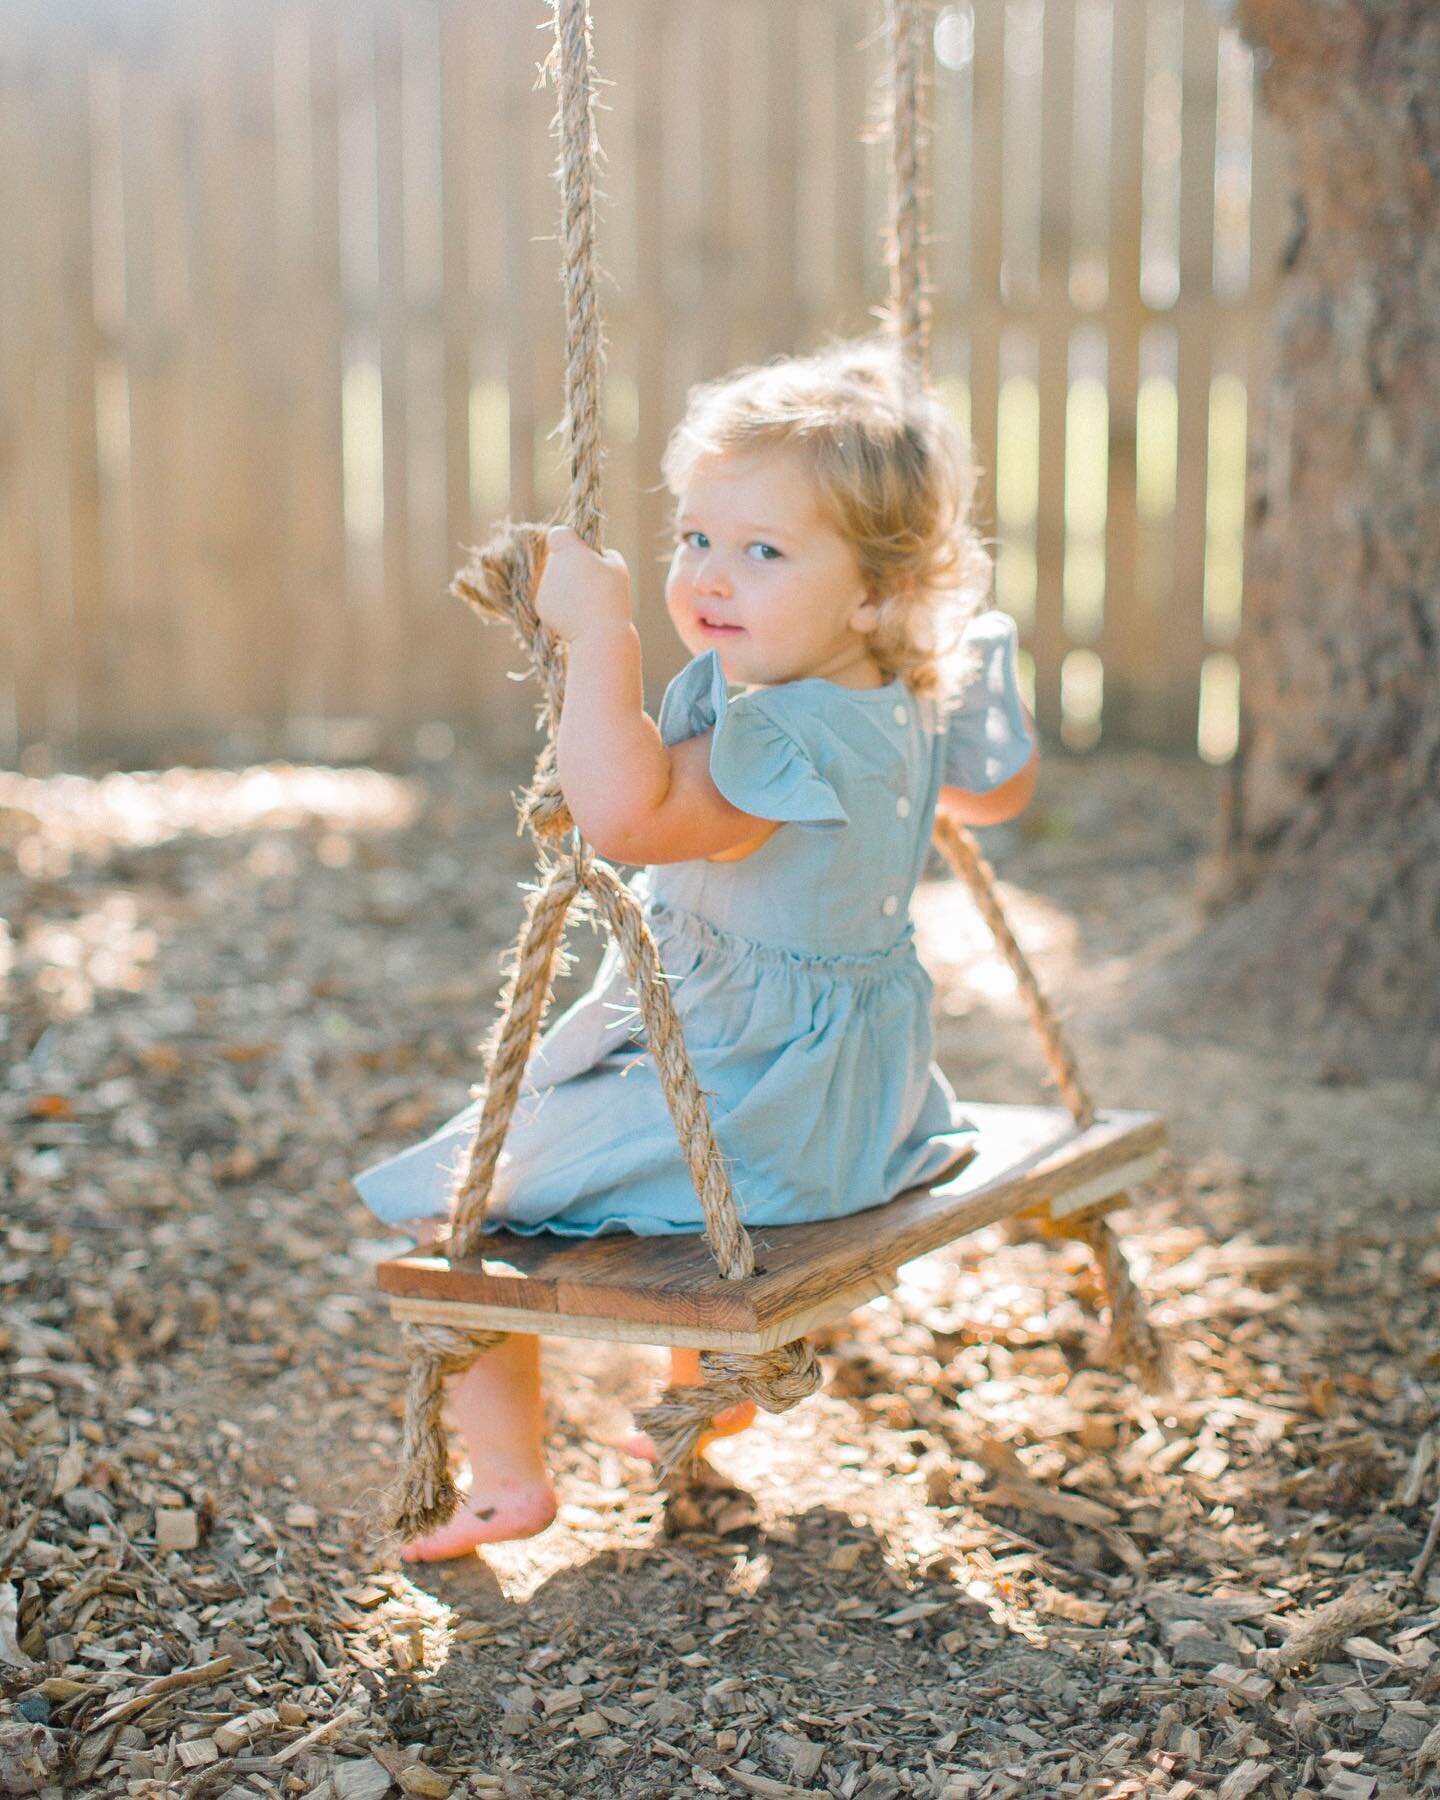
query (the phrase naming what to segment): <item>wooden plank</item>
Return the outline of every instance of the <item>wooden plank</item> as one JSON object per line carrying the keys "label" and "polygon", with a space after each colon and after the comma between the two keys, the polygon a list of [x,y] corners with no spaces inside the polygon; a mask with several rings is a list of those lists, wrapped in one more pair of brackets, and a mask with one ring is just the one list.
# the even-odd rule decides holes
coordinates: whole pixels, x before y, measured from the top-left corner
{"label": "wooden plank", "polygon": [[1177,334],[1177,474],[1170,612],[1164,631],[1164,714],[1173,749],[1194,754],[1197,743],[1200,668],[1206,650],[1203,619],[1212,355],[1215,149],[1218,72],[1216,23],[1207,8],[1192,2],[1184,7],[1182,29],[1181,181],[1179,235],[1180,294],[1207,303],[1195,305]]}
{"label": "wooden plank", "polygon": [[627,504],[626,535],[620,538],[618,517],[614,541],[622,543],[633,573],[636,618],[657,636],[670,633],[664,597],[665,560],[674,506],[661,480],[661,462],[672,421],[666,416],[670,342],[665,323],[675,314],[668,295],[666,245],[666,185],[673,169],[663,150],[663,113],[658,94],[671,92],[674,51],[669,13],[663,9],[645,13],[632,44],[636,51],[629,74],[640,100],[630,144],[635,163],[637,336],[633,345],[635,430],[619,434],[607,483],[607,505],[613,514],[622,497]]}
{"label": "wooden plank", "polygon": [[[25,522],[33,561],[35,611],[21,621],[28,672],[17,680],[21,734],[41,748],[44,760],[35,764],[38,772],[63,756],[74,737],[73,703],[68,675],[73,649],[63,497],[67,483],[67,442],[64,407],[66,345],[60,301],[64,286],[65,222],[44,154],[15,173],[27,191],[21,205],[34,205],[34,197],[44,197],[33,213],[33,277],[28,284],[31,308],[23,386],[32,409],[20,432],[30,476]],[[37,114],[43,125],[27,147],[35,151],[53,142],[75,100],[52,56],[37,61]],[[32,708],[33,730],[25,731],[26,707]]]}
{"label": "wooden plank", "polygon": [[239,21],[229,17],[219,0],[201,0],[174,23],[187,50],[187,71],[197,128],[192,154],[194,164],[190,418],[192,508],[187,512],[193,701],[215,736],[273,719],[286,677],[285,613],[274,478],[276,434],[274,369],[264,353],[280,309],[274,293],[274,117],[269,85],[270,8]]}
{"label": "wooden plank", "polygon": [[447,1324],[455,1328],[499,1329],[620,1342],[757,1353],[774,1348],[823,1325],[840,1322],[861,1307],[894,1290],[896,1271],[864,1280],[836,1292],[812,1308],[779,1318],[756,1330],[730,1330],[666,1321],[653,1323],[568,1313],[561,1318],[546,1317],[537,1325],[537,1314],[520,1308],[418,1299],[391,1299],[390,1313],[398,1322]]}
{"label": "wooden plank", "polygon": [[1066,542],[1065,489],[1071,310],[1069,295],[1069,195],[1073,143],[1072,104],[1074,89],[1074,8],[1050,4],[1043,11],[1042,93],[1038,96],[1041,132],[1037,358],[1038,414],[1038,483],[1035,546],[1037,578],[1031,645],[1036,665],[1036,710],[1041,726],[1055,732],[1060,719],[1060,672],[1067,646],[1062,590]]}
{"label": "wooden plank", "polygon": [[766,174],[758,190],[764,193],[764,236],[761,244],[766,318],[765,356],[790,354],[807,347],[800,341],[800,310],[797,289],[797,242],[799,197],[797,189],[797,90],[800,78],[796,39],[799,9],[772,6],[766,10],[761,53],[766,111]]}
{"label": "wooden plank", "polygon": [[619,1234],[584,1240],[495,1232],[491,1254],[453,1266],[442,1256],[408,1256],[379,1264],[376,1277],[383,1292],[407,1299],[505,1308],[533,1319],[533,1329],[565,1335],[567,1318],[616,1320],[654,1333],[658,1326],[754,1334],[794,1331],[794,1322],[914,1258],[996,1220],[1047,1204],[1053,1216],[1092,1206],[1145,1172],[1165,1140],[1163,1122],[1152,1113],[1108,1113],[1086,1132],[1077,1132],[1062,1108],[966,1105],[963,1113],[978,1126],[978,1154],[958,1174],[867,1211],[810,1225],[753,1228],[758,1273],[744,1282],[718,1279],[708,1246],[700,1233],[641,1239]]}
{"label": "wooden plank", "polygon": [[862,43],[875,26],[875,14],[862,0],[841,0],[828,9],[831,35],[827,58],[835,95],[828,138],[833,186],[832,212],[831,289],[827,305],[827,324],[834,331],[858,334],[876,324],[866,313],[874,298],[867,281],[867,248],[864,235],[864,202],[869,158],[881,152],[860,142],[869,97]]}
{"label": "wooden plank", "polygon": [[37,466],[41,397],[38,391],[40,347],[36,340],[43,291],[41,174],[39,158],[46,95],[40,57],[24,13],[0,18],[0,208],[6,221],[6,249],[0,274],[0,593],[6,606],[0,648],[0,753],[8,761],[45,738],[38,624],[44,612],[40,534],[42,517]]}
{"label": "wooden plank", "polygon": [[277,223],[287,311],[306,325],[287,340],[288,431],[286,568],[287,600],[293,615],[290,733],[300,753],[325,756],[330,744],[322,722],[346,712],[350,622],[346,606],[346,557],[341,422],[344,328],[341,301],[339,178],[339,96],[335,0],[305,0],[291,10],[280,45],[276,110],[284,126],[285,172]]}
{"label": "wooden plank", "polygon": [[996,481],[1000,343],[1003,315],[1000,300],[1003,189],[1002,118],[1004,95],[1003,8],[984,5],[974,10],[974,52],[971,65],[971,142],[970,287],[966,310],[971,322],[969,363],[971,435],[979,474],[973,509],[974,523],[988,545],[997,539]]}
{"label": "wooden plank", "polygon": [[126,633],[125,736],[138,744],[147,739],[162,756],[181,749],[180,735],[203,715],[188,680],[186,619],[176,584],[177,544],[188,501],[197,501],[179,427],[185,397],[178,355],[183,253],[175,241],[185,214],[178,191],[179,159],[173,116],[175,81],[165,34],[139,34],[124,73],[121,150],[124,216],[124,347],[130,426],[130,534],[134,586]]}
{"label": "wooden plank", "polygon": [[[515,125],[518,111],[543,104],[517,76],[522,52],[538,51],[544,41],[535,27],[542,17],[532,5],[524,14],[513,4],[477,9],[470,0],[457,0],[453,9],[463,27],[463,52],[457,57],[447,43],[444,68],[449,83],[464,61],[467,97],[460,118],[449,127],[457,145],[445,176],[448,191],[452,170],[465,188],[454,193],[454,204],[464,205],[466,245],[463,259],[447,269],[447,291],[459,290],[453,306],[468,349],[467,391],[460,420],[467,442],[469,529],[460,529],[451,545],[453,571],[464,558],[456,547],[484,541],[499,518],[532,516],[516,483],[513,430],[517,395],[509,377],[518,360],[512,325],[521,246],[515,222],[522,141]],[[532,696],[522,684],[507,680],[507,671],[525,664],[507,629],[480,624],[454,600],[464,643],[457,661],[457,723],[463,728],[482,722],[487,744],[499,751],[502,738],[534,751]]]}
{"label": "wooden plank", "polygon": [[229,17],[230,56],[222,78],[235,96],[232,179],[236,184],[226,202],[238,227],[239,373],[245,396],[241,444],[247,499],[244,534],[234,541],[234,560],[230,573],[232,601],[241,615],[246,671],[244,724],[251,752],[271,753],[280,741],[288,711],[292,614],[285,601],[281,531],[285,508],[273,442],[284,442],[286,401],[283,378],[285,348],[295,324],[285,317],[277,290],[275,97],[274,92],[274,0],[252,1],[242,14]]}
{"label": "wooden plank", "polygon": [[1106,508],[1104,613],[1099,645],[1105,681],[1103,730],[1108,739],[1134,737],[1147,691],[1152,685],[1156,650],[1154,621],[1141,607],[1137,593],[1137,450],[1136,431],[1140,335],[1145,315],[1140,300],[1140,246],[1146,19],[1145,0],[1115,0],[1112,33],[1110,205],[1107,304],[1105,310],[1110,453]]}
{"label": "wooden plank", "polygon": [[63,316],[65,371],[63,407],[67,440],[65,482],[69,596],[72,626],[69,698],[74,725],[68,752],[81,757],[108,734],[107,617],[103,585],[95,381],[97,351],[92,254],[92,194],[89,132],[89,69],[84,33],[68,15],[61,30],[58,51],[68,102],[67,117],[54,123],[56,201],[65,234],[60,302]]}
{"label": "wooden plank", "polygon": [[729,169],[726,218],[727,245],[731,264],[730,314],[724,333],[729,346],[717,369],[765,360],[774,342],[768,312],[771,279],[765,264],[768,168],[762,152],[768,137],[768,94],[756,47],[764,41],[769,6],[753,0],[731,0],[723,9],[730,42],[714,78],[724,85],[727,131],[722,140]]}
{"label": "wooden plank", "polygon": [[452,539],[448,526],[452,507],[464,488],[463,478],[452,482],[448,467],[452,448],[462,451],[468,408],[460,408],[453,439],[450,424],[453,338],[447,334],[447,236],[464,223],[464,208],[447,208],[445,196],[445,13],[435,5],[403,8],[402,106],[406,329],[409,418],[407,436],[408,552],[406,601],[413,627],[409,641],[425,645],[424,655],[406,654],[413,672],[408,699],[412,722],[418,726],[443,720],[452,709],[453,671],[474,648],[474,624],[446,591],[466,537],[463,530]]}
{"label": "wooden plank", "polygon": [[377,409],[379,401],[377,135],[375,93],[374,4],[338,4],[335,15],[338,111],[337,167],[340,294],[342,312],[343,490],[345,549],[345,620],[337,646],[344,654],[338,672],[345,711],[374,721],[387,717],[390,669],[382,666],[377,646],[383,624],[383,495],[376,479]]}
{"label": "wooden plank", "polygon": [[378,696],[387,738],[398,745],[405,727],[413,722],[417,663],[408,650],[424,636],[410,590],[409,383],[403,171],[402,15],[398,0],[378,0],[372,38],[375,121],[378,270],[377,313],[381,397],[382,597],[368,649],[386,674]]}
{"label": "wooden plank", "polygon": [[449,577],[478,533],[470,511],[471,477],[469,441],[472,305],[469,281],[472,170],[467,152],[469,98],[475,73],[472,16],[476,11],[466,0],[440,0],[438,24],[439,148],[441,389],[443,413],[444,531],[436,546],[434,606],[443,615],[436,625],[448,647],[443,674],[444,716],[467,725],[477,712],[476,670],[480,664],[474,624],[446,591]]}
{"label": "wooden plank", "polygon": [[91,206],[90,247],[94,357],[91,379],[97,438],[97,507],[98,549],[103,587],[103,611],[96,623],[104,685],[103,703],[86,727],[89,746],[112,754],[136,728],[127,708],[133,586],[130,522],[130,442],[128,377],[125,361],[124,206],[121,174],[122,46],[119,41],[92,42],[87,43],[89,94],[86,123]]}

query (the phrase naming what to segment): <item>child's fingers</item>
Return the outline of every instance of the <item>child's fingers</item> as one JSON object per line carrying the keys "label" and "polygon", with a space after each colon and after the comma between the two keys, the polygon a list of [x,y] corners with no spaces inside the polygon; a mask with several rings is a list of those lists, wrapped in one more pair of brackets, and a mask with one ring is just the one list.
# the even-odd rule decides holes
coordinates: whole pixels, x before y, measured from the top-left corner
{"label": "child's fingers", "polygon": [[549,527],[546,535],[547,557],[567,557],[582,561],[588,557],[603,562],[618,572],[626,572],[627,566],[621,553],[613,548],[597,553],[568,524]]}

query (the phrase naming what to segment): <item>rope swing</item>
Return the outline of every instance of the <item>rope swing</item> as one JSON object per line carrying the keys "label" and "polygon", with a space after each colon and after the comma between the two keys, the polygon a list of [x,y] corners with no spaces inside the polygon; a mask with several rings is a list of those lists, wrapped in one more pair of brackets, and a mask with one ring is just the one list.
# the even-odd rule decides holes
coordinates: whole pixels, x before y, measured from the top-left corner
{"label": "rope swing", "polygon": [[[595,909],[620,947],[676,1135],[702,1210],[705,1234],[722,1277],[741,1281],[755,1273],[755,1259],[686,1049],[664,970],[639,904],[614,870],[596,857],[574,824],[558,783],[555,749],[566,679],[565,647],[540,620],[533,602],[545,561],[546,527],[506,521],[457,576],[451,590],[487,619],[507,621],[519,638],[540,686],[545,743],[519,807],[520,825],[536,842],[540,878],[529,899],[495,1026],[483,1049],[482,1111],[451,1200],[450,1261],[479,1256],[497,1163],[548,1005],[567,918],[575,907]],[[592,549],[601,550],[600,382],[604,356],[594,254],[596,145],[588,0],[551,0],[556,36],[543,73],[557,86],[566,332],[564,429],[570,444],[570,482],[564,518]],[[889,316],[914,382],[928,382],[929,308],[920,222],[923,167],[921,92],[926,36],[921,0],[889,0],[893,166]],[[403,1469],[392,1506],[392,1527],[407,1541],[447,1522],[457,1505],[442,1414],[444,1384],[505,1338],[503,1332],[407,1323],[403,1329],[412,1362],[403,1432]],[[718,1413],[745,1400],[780,1413],[816,1391],[822,1378],[811,1344],[801,1337],[765,1352],[701,1351],[702,1385],[670,1388],[636,1420],[655,1442],[662,1482],[688,1466]],[[967,830],[938,820],[935,839],[954,872],[966,883],[1013,972],[1056,1085],[1080,1130],[1096,1117],[1058,1023],[1005,919],[991,872]],[[1153,1375],[1159,1354],[1117,1241],[1103,1220],[1091,1215],[1052,1228],[1090,1243],[1106,1279],[1115,1351]]]}

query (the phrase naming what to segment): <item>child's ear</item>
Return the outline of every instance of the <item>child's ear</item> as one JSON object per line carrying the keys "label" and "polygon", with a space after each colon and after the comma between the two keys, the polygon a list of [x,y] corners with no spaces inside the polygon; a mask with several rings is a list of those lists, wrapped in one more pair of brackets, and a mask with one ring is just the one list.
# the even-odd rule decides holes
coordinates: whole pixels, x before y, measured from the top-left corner
{"label": "child's ear", "polygon": [[913,582],[907,577],[897,579],[886,593],[872,592],[852,615],[851,622],[852,628],[860,632],[872,632],[879,623],[881,609],[888,599],[907,596],[913,589]]}

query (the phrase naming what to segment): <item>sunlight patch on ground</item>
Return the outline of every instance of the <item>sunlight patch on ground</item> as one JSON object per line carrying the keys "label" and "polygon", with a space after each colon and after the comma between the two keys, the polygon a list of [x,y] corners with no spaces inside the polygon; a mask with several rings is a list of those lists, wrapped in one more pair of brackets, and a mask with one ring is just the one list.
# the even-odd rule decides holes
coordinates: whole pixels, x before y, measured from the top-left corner
{"label": "sunlight patch on ground", "polygon": [[249,831],[323,827],[335,832],[393,830],[408,826],[418,814],[421,795],[416,784],[372,769],[267,763],[238,770],[176,768],[92,777],[64,775],[41,779],[0,771],[0,843],[13,849],[22,874],[34,877],[65,875],[74,856],[104,855],[118,847],[147,848],[185,834],[216,838]]}
{"label": "sunlight patch on ground", "polygon": [[[1006,1017],[1021,1017],[1024,1011],[1010,967],[996,947],[966,888],[955,879],[920,882],[913,895],[912,908],[918,953],[935,982],[940,1010],[951,1015],[964,1014],[980,1003]],[[1063,983],[1078,963],[1079,933],[1074,916],[1040,896],[1002,883],[999,890],[1011,927],[1029,958],[1045,966],[1046,979],[1051,985]]]}
{"label": "sunlight patch on ground", "polygon": [[[327,866],[339,867],[351,860],[354,834],[401,829],[413,823],[421,804],[416,785],[373,770],[280,764],[228,770],[174,768],[157,772],[39,778],[0,772],[0,852],[12,854],[20,874],[30,880],[63,882],[87,862],[102,863],[117,851],[150,850],[184,836],[217,838],[246,833],[319,832],[313,853]],[[30,982],[60,1019],[76,1018],[91,1011],[99,994],[139,994],[152,986],[162,937],[155,927],[163,908],[155,898],[126,890],[144,875],[127,871],[121,887],[101,894],[77,885],[71,907],[33,914],[13,930],[0,920],[0,1006],[10,980]],[[244,870],[255,882],[301,873],[303,861],[289,842],[264,834],[248,851]]]}
{"label": "sunlight patch on ground", "polygon": [[376,1610],[375,1616],[388,1640],[388,1648],[396,1666],[402,1670],[433,1674],[443,1666],[450,1654],[452,1628],[455,1622],[452,1609],[399,1571],[386,1571],[385,1580],[391,1595]]}

